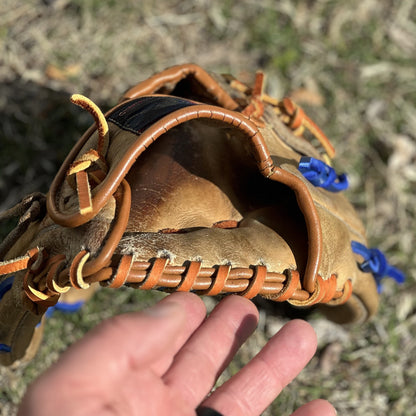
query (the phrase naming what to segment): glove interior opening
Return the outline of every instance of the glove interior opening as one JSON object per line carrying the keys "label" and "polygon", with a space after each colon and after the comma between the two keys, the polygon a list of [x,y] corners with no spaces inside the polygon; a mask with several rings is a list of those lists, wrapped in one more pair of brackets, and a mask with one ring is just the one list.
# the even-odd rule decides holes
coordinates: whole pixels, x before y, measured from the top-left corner
{"label": "glove interior opening", "polygon": [[[196,239],[213,240],[206,244],[215,245],[225,253],[234,251],[230,244],[237,244],[236,251],[243,249],[244,255],[255,263],[275,264],[279,259],[279,250],[291,251],[294,255],[293,264],[287,265],[303,272],[307,259],[307,236],[305,220],[292,190],[285,185],[266,178],[260,172],[251,153],[251,145],[243,133],[230,125],[212,120],[198,119],[189,121],[174,128],[163,135],[141,155],[126,176],[132,190],[132,208],[126,234],[149,233],[164,234],[165,238],[153,236],[155,242],[161,238],[163,242],[179,235],[193,234]],[[244,232],[243,241],[228,238],[231,234],[243,228]],[[217,229],[216,224],[226,222],[237,225],[230,229]],[[155,244],[158,249],[166,249],[165,243]],[[252,257],[255,252],[263,253],[260,259]],[[221,262],[233,261],[225,255]],[[168,251],[175,251],[174,247],[169,246]],[[264,253],[269,253],[269,258],[265,258]]]}

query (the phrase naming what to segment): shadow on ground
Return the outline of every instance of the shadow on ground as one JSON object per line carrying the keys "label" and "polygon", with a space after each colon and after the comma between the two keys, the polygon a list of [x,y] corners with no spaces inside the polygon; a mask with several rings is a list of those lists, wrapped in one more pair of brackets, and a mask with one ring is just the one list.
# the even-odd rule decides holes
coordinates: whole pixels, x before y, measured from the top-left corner
{"label": "shadow on ground", "polygon": [[[89,115],[70,103],[70,93],[66,91],[57,91],[32,82],[16,80],[12,82],[0,83],[0,211],[10,207],[28,194],[35,191],[46,192],[53,178],[69,151],[85,130],[93,122]],[[105,108],[105,103],[98,103],[101,107]]]}

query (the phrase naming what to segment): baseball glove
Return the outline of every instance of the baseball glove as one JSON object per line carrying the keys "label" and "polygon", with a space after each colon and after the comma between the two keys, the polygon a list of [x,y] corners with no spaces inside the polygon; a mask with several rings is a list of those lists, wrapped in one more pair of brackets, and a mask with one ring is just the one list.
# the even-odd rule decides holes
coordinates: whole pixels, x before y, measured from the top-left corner
{"label": "baseball glove", "polygon": [[35,334],[45,311],[70,295],[88,292],[98,281],[103,287],[118,288],[124,285],[143,290],[192,291],[200,295],[213,296],[233,293],[250,298],[259,295],[272,301],[287,302],[302,307],[324,303],[327,316],[338,322],[357,322],[366,320],[376,312],[378,301],[377,286],[382,276],[387,275],[401,281],[404,275],[388,264],[380,251],[368,248],[363,225],[342,191],[348,186],[347,176],[336,173],[330,164],[335,152],[330,142],[316,125],[288,97],[280,101],[263,94],[263,75],[258,73],[253,87],[249,88],[231,76],[210,74],[192,63],[170,68],[140,83],[126,93],[118,105],[104,115],[94,103],[80,95],[72,95],[72,101],[91,113],[96,122],[81,138],[63,163],[46,196],[38,193],[29,196],[15,207],[3,213],[0,218],[19,217],[18,224],[0,246],[0,363],[6,366],[19,359],[33,355],[37,342]]}

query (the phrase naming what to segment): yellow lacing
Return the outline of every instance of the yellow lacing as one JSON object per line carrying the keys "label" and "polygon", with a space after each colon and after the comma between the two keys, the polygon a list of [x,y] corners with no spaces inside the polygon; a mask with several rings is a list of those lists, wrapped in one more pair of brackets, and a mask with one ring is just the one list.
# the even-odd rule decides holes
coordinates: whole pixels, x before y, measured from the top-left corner
{"label": "yellow lacing", "polygon": [[[109,143],[109,131],[108,124],[104,115],[96,104],[88,98],[79,94],[75,94],[70,98],[73,103],[88,111],[94,118],[98,134],[98,138],[97,149],[91,149],[82,155],[71,164],[67,173],[67,181],[76,191],[78,195],[79,207],[80,213],[83,215],[93,212],[91,193],[90,174],[87,170],[92,170],[91,167],[95,167],[102,172],[106,173],[108,169],[105,157]],[[75,181],[72,179],[75,175]]]}
{"label": "yellow lacing", "polygon": [[107,151],[109,143],[109,131],[108,124],[106,120],[104,115],[100,109],[93,101],[86,97],[80,94],[73,94],[70,101],[77,105],[86,110],[94,117],[98,132],[99,139],[98,140],[98,146],[97,151],[100,155],[104,156]]}

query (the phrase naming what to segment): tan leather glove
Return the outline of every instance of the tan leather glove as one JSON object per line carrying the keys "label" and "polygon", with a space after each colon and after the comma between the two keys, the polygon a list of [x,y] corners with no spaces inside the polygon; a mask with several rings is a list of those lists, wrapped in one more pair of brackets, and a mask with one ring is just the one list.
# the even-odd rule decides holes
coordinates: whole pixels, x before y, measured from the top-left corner
{"label": "tan leather glove", "polygon": [[0,247],[0,346],[0,362],[7,365],[29,353],[27,349],[36,327],[47,309],[71,292],[81,293],[95,283],[115,289],[125,285],[144,290],[189,291],[208,296],[233,293],[250,298],[260,295],[272,301],[287,301],[298,307],[325,303],[328,317],[339,322],[365,321],[376,312],[378,299],[376,279],[386,274],[401,280],[400,272],[387,264],[381,253],[367,248],[364,226],[342,191],[349,185],[345,175],[337,175],[330,164],[335,152],[330,142],[316,125],[290,99],[276,100],[263,93],[263,76],[259,73],[252,89],[229,76],[211,75],[194,64],[172,67],[141,83],[126,93],[120,103],[105,115],[87,98],[75,94],[71,100],[94,115],[95,123],[81,138],[63,163],[46,196],[38,194],[29,197],[1,217],[21,216],[20,223]]}

